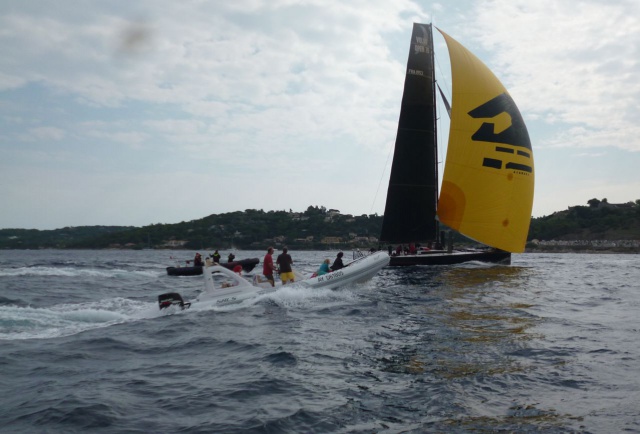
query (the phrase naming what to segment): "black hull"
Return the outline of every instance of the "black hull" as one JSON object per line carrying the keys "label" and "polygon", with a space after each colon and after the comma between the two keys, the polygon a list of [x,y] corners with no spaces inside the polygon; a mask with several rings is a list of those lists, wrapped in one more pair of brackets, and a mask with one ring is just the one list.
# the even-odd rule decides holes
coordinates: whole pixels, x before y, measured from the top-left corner
{"label": "black hull", "polygon": [[504,251],[455,251],[451,253],[443,252],[438,252],[415,255],[409,255],[391,256],[389,266],[403,266],[426,265],[450,265],[463,263],[471,261],[476,261],[494,263],[498,263],[508,265],[511,263],[511,253]]}
{"label": "black hull", "polygon": [[220,263],[227,268],[232,270],[237,265],[241,265],[244,272],[248,272],[252,271],[255,267],[260,262],[258,258],[249,258],[242,260],[224,263]]}
{"label": "black hull", "polygon": [[[203,271],[203,266],[188,266],[186,267],[167,267],[166,270],[168,275],[173,276],[191,276],[202,275]],[[248,272],[252,271],[259,262],[259,258],[249,258],[241,260],[229,262],[219,263],[223,266],[228,269],[233,270],[237,265],[241,266],[244,272]]]}
{"label": "black hull", "polygon": [[186,267],[167,267],[166,270],[168,275],[173,276],[194,276],[203,274],[203,266],[194,267],[190,267],[184,266]]}

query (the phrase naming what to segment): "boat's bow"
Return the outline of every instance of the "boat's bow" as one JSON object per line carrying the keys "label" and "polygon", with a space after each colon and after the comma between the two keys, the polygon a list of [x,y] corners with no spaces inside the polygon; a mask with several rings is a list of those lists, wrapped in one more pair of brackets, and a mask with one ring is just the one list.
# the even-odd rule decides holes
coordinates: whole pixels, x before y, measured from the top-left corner
{"label": "boat's bow", "polygon": [[379,251],[369,255],[360,257],[343,268],[324,275],[308,278],[299,283],[310,288],[335,288],[363,282],[367,281],[374,277],[382,268],[389,264],[390,256],[385,252]]}

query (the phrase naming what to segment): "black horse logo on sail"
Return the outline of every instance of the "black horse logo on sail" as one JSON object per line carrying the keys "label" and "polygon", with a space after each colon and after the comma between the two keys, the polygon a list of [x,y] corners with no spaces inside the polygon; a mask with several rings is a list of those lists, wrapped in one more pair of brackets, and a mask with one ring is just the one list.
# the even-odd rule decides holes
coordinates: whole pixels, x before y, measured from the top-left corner
{"label": "black horse logo on sail", "polygon": [[[491,119],[503,113],[507,113],[511,119],[511,125],[503,131],[495,133],[495,123],[484,122],[472,136],[471,140],[509,145],[513,147],[496,146],[494,151],[498,152],[531,159],[531,144],[527,129],[520,112],[509,94],[503,93],[467,113],[472,117],[478,119]],[[532,166],[512,161],[507,161],[504,168],[529,173],[533,172]],[[483,166],[498,169],[503,168],[503,160],[485,157],[483,161]]]}

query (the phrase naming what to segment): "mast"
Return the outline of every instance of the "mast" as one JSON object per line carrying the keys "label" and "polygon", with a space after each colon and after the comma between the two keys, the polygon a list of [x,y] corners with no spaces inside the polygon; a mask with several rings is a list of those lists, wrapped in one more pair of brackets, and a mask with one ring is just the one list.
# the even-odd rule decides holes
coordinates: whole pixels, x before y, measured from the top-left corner
{"label": "mast", "polygon": [[380,240],[384,243],[404,243],[433,241],[437,239],[438,226],[435,217],[438,197],[437,146],[434,59],[432,25],[414,23],[409,54],[397,133]]}

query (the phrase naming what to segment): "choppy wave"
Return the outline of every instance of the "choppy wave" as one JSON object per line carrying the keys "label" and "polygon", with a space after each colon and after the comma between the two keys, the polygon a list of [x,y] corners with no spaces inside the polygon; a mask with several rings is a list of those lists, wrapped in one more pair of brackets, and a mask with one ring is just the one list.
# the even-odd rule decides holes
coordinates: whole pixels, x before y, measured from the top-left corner
{"label": "choppy wave", "polygon": [[142,276],[157,277],[165,273],[153,270],[127,270],[120,268],[106,269],[88,268],[66,267],[36,266],[25,267],[7,268],[0,269],[0,277],[25,277],[29,276],[40,277],[91,277],[116,278],[131,275],[138,275]]}
{"label": "choppy wave", "polygon": [[298,307],[305,307],[319,305],[325,306],[335,302],[341,302],[358,298],[348,287],[337,290],[324,288],[318,289],[305,288],[298,286],[294,283],[280,288],[275,292],[258,297],[254,302],[258,302],[265,299],[270,300],[283,307],[293,308]]}
{"label": "choppy wave", "polygon": [[[156,299],[163,292],[178,292],[193,302],[203,287],[201,278],[174,278],[164,275],[165,252],[28,252],[37,262],[31,267],[21,267],[28,262],[0,252],[0,269],[45,268],[90,272],[71,276],[15,275],[0,276],[0,361],[7,390],[20,390],[19,394],[0,394],[0,419],[7,432],[275,432],[640,432],[638,402],[640,382],[635,374],[640,353],[637,345],[640,265],[640,256],[539,254],[516,256],[512,267],[470,263],[453,267],[385,268],[368,284],[333,290],[313,290],[292,285],[236,305],[221,307],[194,304],[190,310],[159,311]],[[296,265],[313,269],[327,252],[293,252]],[[153,271],[163,275],[139,275],[137,269]]]}

